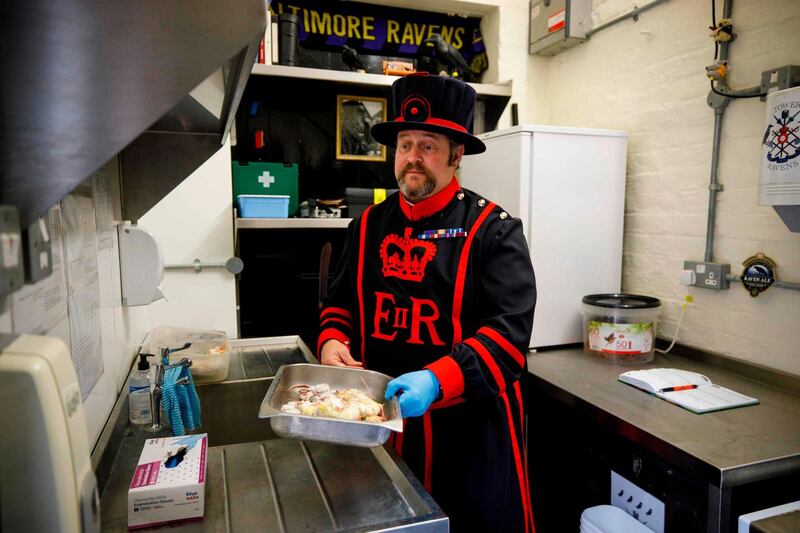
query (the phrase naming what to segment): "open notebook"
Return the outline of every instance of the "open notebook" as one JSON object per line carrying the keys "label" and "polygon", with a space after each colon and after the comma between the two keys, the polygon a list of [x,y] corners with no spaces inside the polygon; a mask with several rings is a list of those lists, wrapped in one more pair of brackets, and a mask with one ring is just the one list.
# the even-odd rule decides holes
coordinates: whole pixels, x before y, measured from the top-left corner
{"label": "open notebook", "polygon": [[758,404],[758,400],[714,384],[704,375],[694,372],[684,370],[663,368],[631,371],[620,374],[618,380],[643,390],[695,413],[703,413],[744,406]]}

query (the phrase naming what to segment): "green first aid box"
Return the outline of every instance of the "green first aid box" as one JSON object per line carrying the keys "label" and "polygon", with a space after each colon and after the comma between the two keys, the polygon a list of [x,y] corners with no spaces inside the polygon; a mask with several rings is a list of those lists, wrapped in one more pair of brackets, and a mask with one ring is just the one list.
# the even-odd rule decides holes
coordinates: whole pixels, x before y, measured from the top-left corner
{"label": "green first aid box", "polygon": [[233,185],[233,200],[235,204],[238,195],[289,195],[288,216],[294,216],[298,207],[298,164],[253,162],[237,162],[232,163]]}

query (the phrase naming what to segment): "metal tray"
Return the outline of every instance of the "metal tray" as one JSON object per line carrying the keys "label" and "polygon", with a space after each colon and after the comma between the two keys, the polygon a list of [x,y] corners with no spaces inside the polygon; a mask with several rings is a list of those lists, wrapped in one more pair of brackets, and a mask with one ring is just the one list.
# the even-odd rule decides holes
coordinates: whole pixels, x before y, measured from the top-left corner
{"label": "metal tray", "polygon": [[[293,364],[281,366],[260,406],[259,418],[269,418],[273,431],[283,437],[296,439],[317,441],[361,447],[374,447],[384,444],[392,431],[401,432],[403,427],[399,404],[396,398],[387,401],[383,398],[387,384],[392,378],[377,372],[367,370],[311,364]],[[387,421],[380,423],[372,423],[314,416],[299,415],[282,412],[279,408],[289,401],[296,400],[298,395],[289,388],[298,384],[315,385],[323,383],[329,384],[332,389],[352,388],[367,390],[370,397],[384,405],[384,415]]]}

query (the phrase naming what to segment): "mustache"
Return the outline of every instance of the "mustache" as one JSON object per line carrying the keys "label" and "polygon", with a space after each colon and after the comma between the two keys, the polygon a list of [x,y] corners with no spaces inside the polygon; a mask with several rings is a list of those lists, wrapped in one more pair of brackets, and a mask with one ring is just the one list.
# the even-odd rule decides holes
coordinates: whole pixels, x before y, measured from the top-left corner
{"label": "mustache", "polygon": [[412,164],[410,163],[405,165],[405,166],[402,170],[401,175],[405,175],[407,172],[412,171],[423,172],[425,175],[430,177],[430,172],[424,165],[420,164]]}

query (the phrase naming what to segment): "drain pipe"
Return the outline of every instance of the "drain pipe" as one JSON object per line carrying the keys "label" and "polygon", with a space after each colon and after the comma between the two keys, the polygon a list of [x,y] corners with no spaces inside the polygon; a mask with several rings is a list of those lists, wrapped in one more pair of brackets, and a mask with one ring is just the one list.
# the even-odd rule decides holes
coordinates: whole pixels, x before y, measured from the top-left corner
{"label": "drain pipe", "polygon": [[[709,106],[714,108],[715,115],[709,193],[709,201],[704,262],[713,262],[713,247],[717,193],[723,190],[724,186],[718,182],[718,166],[719,162],[722,122],[725,109],[730,102],[729,98],[710,91],[707,100]],[[719,60],[727,61],[730,42],[720,42]],[[732,0],[725,0],[722,18],[731,18]]]}

